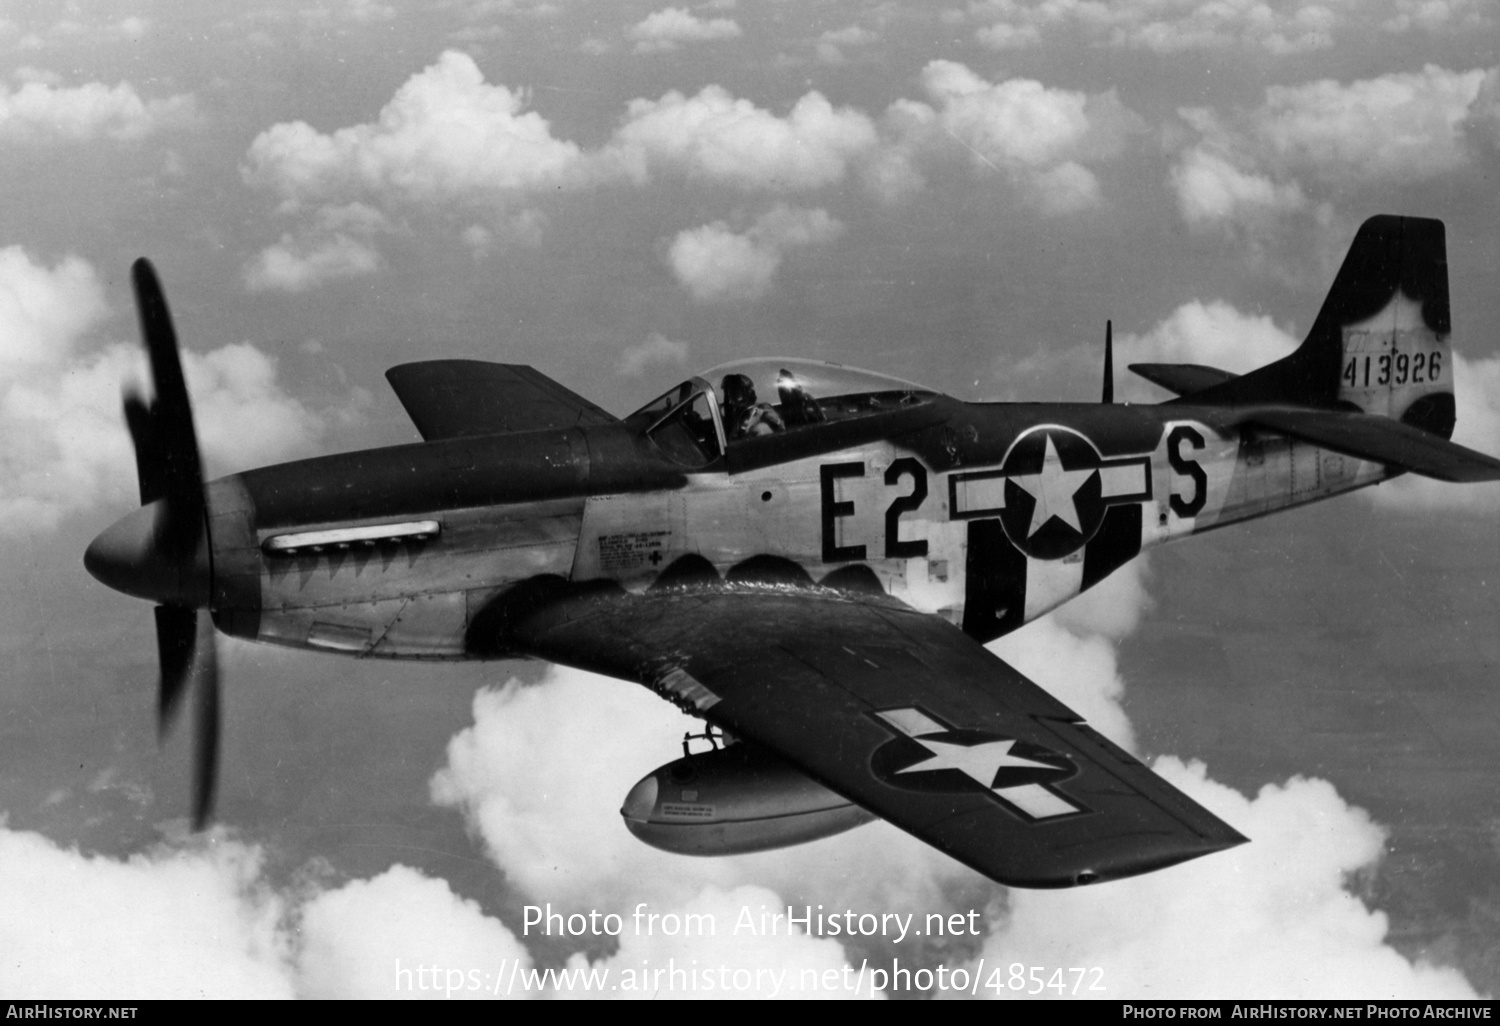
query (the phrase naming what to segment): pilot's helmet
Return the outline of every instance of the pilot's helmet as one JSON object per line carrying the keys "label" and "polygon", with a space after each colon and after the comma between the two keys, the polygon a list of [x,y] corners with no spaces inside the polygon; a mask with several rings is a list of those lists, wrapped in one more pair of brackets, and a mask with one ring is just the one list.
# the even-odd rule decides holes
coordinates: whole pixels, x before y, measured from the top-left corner
{"label": "pilot's helmet", "polygon": [[732,373],[724,376],[721,383],[722,400],[724,405],[746,407],[756,403],[756,392],[751,378],[745,374],[737,373]]}

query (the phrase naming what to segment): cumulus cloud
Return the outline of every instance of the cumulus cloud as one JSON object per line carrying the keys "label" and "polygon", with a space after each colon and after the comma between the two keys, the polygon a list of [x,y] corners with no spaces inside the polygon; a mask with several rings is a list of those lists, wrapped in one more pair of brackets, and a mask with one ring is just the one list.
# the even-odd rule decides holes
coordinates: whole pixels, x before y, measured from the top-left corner
{"label": "cumulus cloud", "polygon": [[706,303],[744,301],[760,298],[768,292],[787,251],[834,240],[843,233],[843,225],[821,209],[803,210],[779,205],[760,217],[745,233],[735,233],[726,222],[716,222],[679,233],[668,248],[667,261],[677,279],[696,301]]}
{"label": "cumulus cloud", "polygon": [[525,109],[525,95],[500,85],[489,85],[471,56],[447,50],[438,61],[403,84],[373,122],[321,133],[303,121],[280,123],[258,135],[249,148],[245,173],[249,183],[272,190],[292,204],[391,199],[417,203],[452,201],[497,202],[527,191],[574,182],[582,156],[578,145],[554,138],[546,119]]}
{"label": "cumulus cloud", "polygon": [[627,30],[626,37],[635,43],[635,53],[654,53],[671,51],[686,43],[711,42],[739,38],[742,32],[738,24],[730,18],[700,19],[685,8],[667,8],[651,14]]}
{"label": "cumulus cloud", "polygon": [[[453,893],[447,884],[398,863],[372,879],[357,879],[336,887],[306,882],[279,889],[266,879],[263,852],[218,830],[205,840],[175,841],[120,860],[61,848],[38,834],[8,830],[0,823],[0,859],[8,870],[0,880],[0,943],[7,955],[0,963],[0,989],[12,998],[277,998],[440,999],[507,995],[493,984],[496,973],[532,970],[530,953],[504,924]],[[516,998],[542,992],[533,978],[531,987],[515,987]]]}
{"label": "cumulus cloud", "polygon": [[[69,513],[101,503],[130,504],[137,498],[133,454],[120,409],[121,384],[145,379],[143,358],[138,343],[101,343],[96,336],[109,310],[102,284],[89,263],[71,256],[48,268],[18,246],[0,248],[0,434],[8,440],[0,455],[0,521],[9,532],[50,528]],[[308,449],[323,429],[322,421],[278,386],[273,360],[249,344],[235,343],[204,354],[188,351],[183,354],[184,372],[195,406],[196,427],[210,469],[238,469]]]}
{"label": "cumulus cloud", "polygon": [[1493,30],[1494,16],[1491,9],[1481,0],[1394,0],[1390,14],[1380,25],[1383,30],[1393,33],[1404,33],[1416,28],[1434,32],[1445,31]]}
{"label": "cumulus cloud", "polygon": [[402,85],[373,121],[323,133],[304,122],[283,122],[263,131],[250,145],[242,171],[248,183],[280,196],[280,210],[308,222],[261,251],[245,268],[245,282],[251,290],[305,291],[328,282],[371,274],[384,265],[375,240],[413,210],[440,218],[461,217],[456,233],[476,256],[487,255],[500,237],[534,245],[547,222],[544,214],[526,204],[536,193],[618,175],[618,167],[611,161],[591,162],[577,144],[554,137],[545,118],[526,109],[526,94],[488,83],[471,56],[451,50]]}
{"label": "cumulus cloud", "polygon": [[1225,158],[1196,147],[1187,151],[1172,168],[1171,177],[1183,219],[1192,227],[1239,225],[1300,210],[1308,204],[1300,187],[1295,182],[1277,183],[1266,176],[1242,171]]}
{"label": "cumulus cloud", "polygon": [[949,909],[949,887],[975,883],[969,870],[885,823],[876,823],[808,845],[769,853],[721,858],[683,858],[653,849],[629,834],[619,816],[621,801],[635,782],[656,767],[679,757],[682,733],[702,728],[642,687],[574,670],[554,667],[540,685],[511,684],[475,695],[473,724],[450,741],[445,767],[432,780],[434,801],[460,809],[510,883],[527,896],[573,910],[633,908],[636,901],[648,901],[654,909],[681,908],[711,886],[725,891],[749,884],[770,888],[787,901],[831,901],[862,910]]}
{"label": "cumulus cloud", "polygon": [[329,281],[374,273],[381,265],[380,255],[369,243],[336,231],[330,236],[310,239],[285,233],[278,243],[263,250],[246,269],[246,283],[251,291],[276,290],[290,292],[302,292]]}
{"label": "cumulus cloud", "polygon": [[[1453,355],[1454,390],[1457,417],[1452,441],[1492,456],[1500,456],[1500,357],[1468,359],[1461,352]],[[1436,510],[1462,510],[1491,513],[1500,508],[1500,483],[1453,484],[1409,474],[1365,492],[1377,505],[1420,513]]]}
{"label": "cumulus cloud", "polygon": [[879,33],[859,25],[850,25],[840,29],[826,31],[820,34],[815,42],[815,52],[819,60],[830,65],[841,65],[846,62],[845,49],[869,46],[879,41],[880,37]]}
{"label": "cumulus cloud", "polygon": [[1326,79],[1300,86],[1270,86],[1263,106],[1250,115],[1250,131],[1278,163],[1340,178],[1416,181],[1449,173],[1467,160],[1463,128],[1485,76],[1484,71],[1452,72],[1430,64],[1420,72],[1391,74],[1345,84]]}
{"label": "cumulus cloud", "polygon": [[[1096,887],[1061,891],[1010,890],[1004,913],[986,939],[981,953],[986,965],[1033,964],[1098,967],[1104,975],[1067,976],[1062,993],[1047,989],[1046,995],[1090,997],[1191,999],[1248,993],[1280,997],[1466,998],[1476,996],[1460,972],[1406,959],[1388,944],[1388,920],[1346,889],[1351,875],[1371,870],[1383,855],[1385,832],[1361,809],[1347,805],[1327,781],[1299,778],[1265,786],[1251,798],[1209,779],[1205,764],[1162,755],[1153,761],[1153,770],[1251,839],[1251,843],[1167,870]],[[1128,635],[1149,605],[1143,561],[1138,559],[1085,596],[989,646],[1086,717],[1092,725],[1129,749],[1134,734],[1120,704],[1123,689],[1110,641]],[[988,996],[1017,996],[1002,979]]]}
{"label": "cumulus cloud", "polygon": [[0,878],[0,903],[7,911],[0,919],[0,946],[7,952],[0,964],[0,990],[15,998],[233,998],[294,996],[289,969],[292,954],[286,936],[277,928],[285,905],[261,880],[261,856],[255,849],[230,842],[194,850],[162,851],[121,861],[61,849],[39,835],[0,828],[0,858],[7,870]]}
{"label": "cumulus cloud", "polygon": [[138,15],[111,18],[108,11],[103,19],[93,20],[80,16],[83,12],[75,7],[52,9],[44,5],[39,12],[48,15],[65,12],[55,20],[45,24],[32,23],[27,30],[21,31],[16,23],[7,20],[0,23],[0,31],[20,33],[15,42],[17,48],[24,51],[38,51],[65,46],[95,46],[122,43],[139,43],[152,31],[152,21]]}
{"label": "cumulus cloud", "polygon": [[877,132],[868,115],[848,107],[836,108],[817,91],[804,95],[783,118],[742,99],[736,99],[720,86],[710,85],[691,98],[673,90],[659,100],[633,99],[604,156],[622,167],[636,182],[643,182],[660,170],[747,190],[786,191],[809,190],[842,180],[852,161],[876,146]]}
{"label": "cumulus cloud", "polygon": [[312,220],[264,249],[245,269],[249,288],[302,291],[330,281],[367,274],[382,266],[375,236],[411,216],[462,217],[455,229],[477,256],[491,251],[499,233],[528,245],[536,242],[547,217],[527,203],[541,192],[626,180],[642,186],[666,173],[748,191],[810,190],[838,182],[879,141],[873,122],[861,111],[835,107],[818,93],[807,93],[783,118],[711,85],[692,97],[673,91],[657,100],[632,100],[618,128],[603,146],[591,152],[553,136],[547,120],[525,108],[525,94],[487,83],[472,57],[451,50],[403,84],[374,121],[323,133],[304,122],[282,122],[259,134],[248,149],[243,172],[248,183],[279,196],[281,212]]}
{"label": "cumulus cloud", "polygon": [[1294,778],[1282,785],[1268,784],[1252,799],[1208,779],[1204,764],[1165,757],[1155,760],[1154,771],[1251,838],[1252,843],[1164,871],[1096,887],[1062,891],[1013,891],[1005,920],[986,941],[983,956],[990,966],[1014,963],[1099,967],[1103,978],[1085,974],[1081,996],[1097,982],[1110,999],[1159,998],[1193,999],[1242,994],[1297,998],[1466,999],[1477,996],[1459,971],[1407,960],[1388,944],[1388,920],[1344,888],[1349,875],[1372,867],[1382,856],[1385,833],[1364,811],[1347,805],[1327,781]]}
{"label": "cumulus cloud", "polygon": [[[483,998],[507,994],[494,981],[509,982],[512,967],[525,974],[532,968],[532,958],[519,939],[499,920],[484,914],[476,902],[458,897],[445,882],[398,864],[373,879],[357,880],[313,896],[300,910],[298,965],[299,996],[321,999],[416,999]],[[535,997],[532,990],[517,987],[508,996]]]}
{"label": "cumulus cloud", "polygon": [[1165,319],[1141,335],[1125,334],[1116,341],[1119,363],[1142,362],[1197,363],[1243,374],[1289,354],[1301,341],[1281,328],[1267,315],[1245,314],[1226,302],[1193,300],[1179,307]]}
{"label": "cumulus cloud", "polygon": [[641,377],[650,369],[660,366],[680,366],[686,363],[690,348],[688,343],[671,339],[658,332],[651,332],[645,341],[624,350],[618,365],[619,374],[629,377]]}
{"label": "cumulus cloud", "polygon": [[990,82],[956,61],[935,60],[922,70],[922,85],[933,105],[911,100],[896,101],[887,111],[882,125],[888,142],[866,162],[864,172],[867,183],[888,200],[925,185],[926,169],[959,153],[976,173],[1000,175],[1023,188],[1039,208],[1054,213],[1071,213],[1099,203],[1099,182],[1088,165],[1116,158],[1141,120],[1121,104],[1113,92],[1095,95],[1051,88],[1029,78]]}
{"label": "cumulus cloud", "polygon": [[50,80],[28,80],[15,89],[0,87],[0,139],[11,142],[80,142],[101,138],[124,142],[137,141],[159,131],[187,123],[195,113],[194,99],[186,94],[144,101],[129,82],[110,86],[95,81],[72,87],[62,85]]}
{"label": "cumulus cloud", "polygon": [[1242,228],[1266,225],[1279,217],[1313,207],[1309,195],[1334,198],[1358,186],[1410,183],[1453,174],[1471,164],[1478,149],[1491,139],[1483,69],[1456,73],[1430,64],[1418,72],[1394,73],[1349,83],[1321,80],[1297,86],[1270,86],[1260,106],[1227,112],[1185,107],[1178,112],[1198,138],[1184,146],[1174,162],[1171,179],[1184,220],[1192,227]]}
{"label": "cumulus cloud", "polygon": [[1005,50],[1038,45],[1044,36],[1066,32],[1080,36],[1095,44],[1169,54],[1192,50],[1259,49],[1278,56],[1324,49],[1333,44],[1335,32],[1349,23],[1352,5],[1334,0],[1303,0],[1275,5],[1247,2],[1207,2],[1203,0],[1127,0],[1105,4],[1091,0],[981,0],[968,6],[971,16],[983,23],[975,32],[975,39],[991,49]]}
{"label": "cumulus cloud", "polygon": [[[1130,364],[1140,362],[1198,363],[1241,374],[1284,356],[1300,344],[1300,339],[1277,325],[1268,315],[1248,314],[1221,300],[1194,300],[1183,304],[1162,320],[1142,333],[1115,332],[1116,394],[1124,401],[1160,402],[1164,396],[1161,389],[1124,369]],[[1096,344],[1040,349],[1019,360],[1005,358],[1000,380],[1012,389],[1034,391],[1036,382],[1097,382],[1102,358],[1101,349]]]}

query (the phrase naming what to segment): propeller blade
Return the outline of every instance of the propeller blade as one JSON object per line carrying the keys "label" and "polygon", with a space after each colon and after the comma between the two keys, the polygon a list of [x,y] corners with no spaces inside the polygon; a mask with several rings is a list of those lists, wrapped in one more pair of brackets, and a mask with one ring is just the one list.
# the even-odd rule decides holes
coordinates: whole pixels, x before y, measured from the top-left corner
{"label": "propeller blade", "polygon": [[221,721],[217,659],[212,620],[208,610],[198,610],[196,624],[198,636],[194,664],[197,692],[196,723],[196,744],[193,792],[193,830],[203,830],[212,815],[216,792],[220,727]]}
{"label": "propeller blade", "polygon": [[187,391],[179,357],[177,337],[160,283],[150,262],[141,257],[132,265],[132,278],[144,343],[150,362],[156,398],[147,406],[139,397],[126,396],[126,415],[136,447],[138,476],[145,497],[148,484],[156,497],[167,498],[166,515],[160,527],[160,541],[164,552],[186,559],[195,551],[203,528],[204,505],[201,462]]}
{"label": "propeller blade", "polygon": [[126,393],[123,403],[125,416],[135,451],[141,504],[145,505],[162,497],[164,493],[164,485],[160,473],[161,461],[155,450],[155,441],[151,408],[136,391],[131,390]]}
{"label": "propeller blade", "polygon": [[197,612],[193,607],[180,605],[161,605],[154,608],[160,672],[158,695],[158,735],[165,735],[188,687],[197,641]]}

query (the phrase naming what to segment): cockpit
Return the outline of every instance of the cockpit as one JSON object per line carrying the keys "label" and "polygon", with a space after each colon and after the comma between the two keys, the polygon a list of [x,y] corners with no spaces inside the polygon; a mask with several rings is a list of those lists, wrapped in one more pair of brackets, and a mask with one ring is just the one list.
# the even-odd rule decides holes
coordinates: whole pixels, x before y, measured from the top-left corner
{"label": "cockpit", "polygon": [[[627,417],[625,421],[645,431],[663,453],[685,468],[705,468],[727,454],[730,464],[752,462],[758,465],[824,448],[817,440],[828,428],[930,404],[938,393],[921,385],[877,373],[811,360],[780,358],[762,358],[725,363],[679,385]],[[848,430],[836,430],[832,434],[844,439]]]}

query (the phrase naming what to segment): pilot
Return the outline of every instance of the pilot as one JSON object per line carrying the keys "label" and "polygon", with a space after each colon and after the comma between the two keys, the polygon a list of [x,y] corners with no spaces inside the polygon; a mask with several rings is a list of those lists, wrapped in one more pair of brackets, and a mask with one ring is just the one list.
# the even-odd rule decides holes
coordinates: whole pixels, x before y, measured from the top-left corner
{"label": "pilot", "polygon": [[770,404],[758,402],[753,382],[747,375],[736,373],[727,375],[721,381],[722,409],[727,436],[731,439],[766,435],[782,431],[785,427],[782,417]]}
{"label": "pilot", "polygon": [[789,370],[782,368],[779,373],[777,384],[780,406],[785,422],[790,426],[799,426],[824,422],[825,417],[821,408]]}

